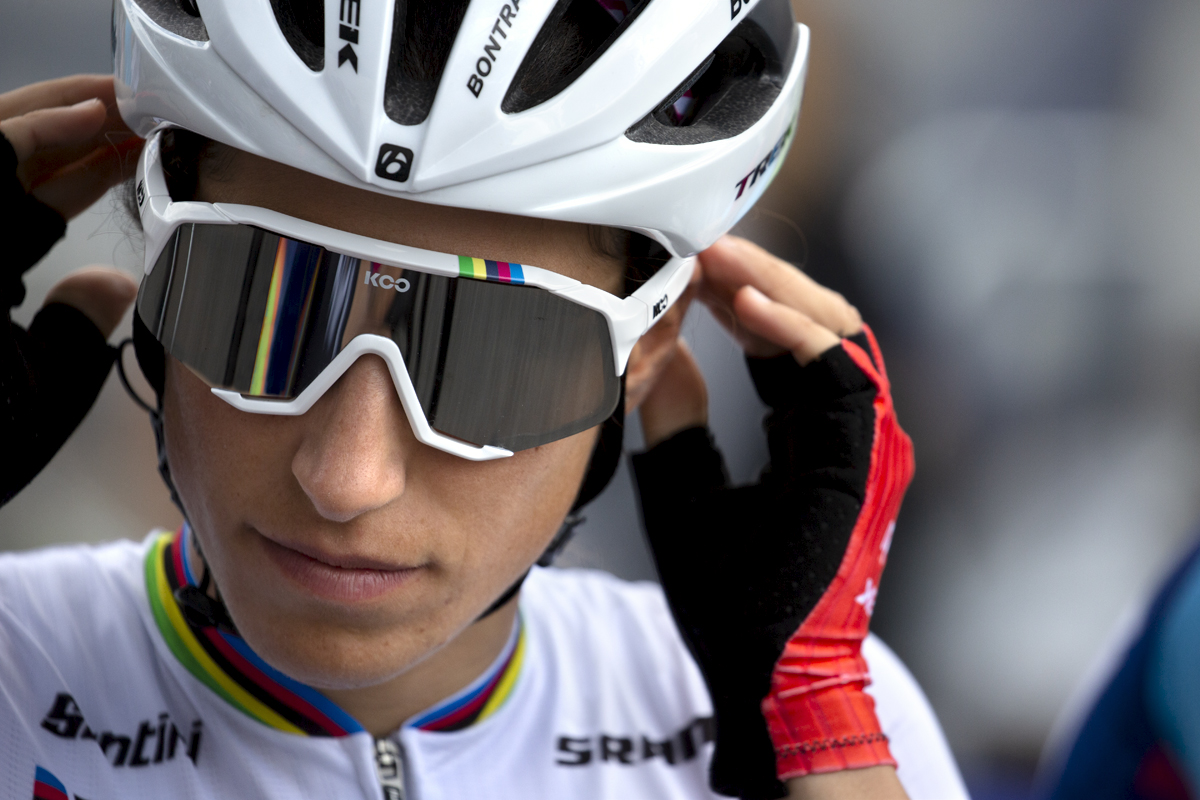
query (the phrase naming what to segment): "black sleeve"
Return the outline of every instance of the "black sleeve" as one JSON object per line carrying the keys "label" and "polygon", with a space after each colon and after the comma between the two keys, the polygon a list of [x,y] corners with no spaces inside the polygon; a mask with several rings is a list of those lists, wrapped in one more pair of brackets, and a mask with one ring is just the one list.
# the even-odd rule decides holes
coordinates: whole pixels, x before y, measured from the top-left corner
{"label": "black sleeve", "polygon": [[66,223],[60,214],[25,191],[17,175],[17,157],[10,143],[0,135],[0,241],[5,245],[0,260],[0,297],[7,315],[0,333],[0,506],[7,502],[36,476],[72,433],[92,405],[116,355],[94,324],[80,310],[61,304],[51,304],[39,312],[27,332],[11,321],[11,309],[24,301],[25,291],[22,278],[65,233]]}
{"label": "black sleeve", "polygon": [[771,462],[755,486],[730,487],[721,456],[705,428],[688,429],[633,459],[645,527],[667,598],[683,637],[704,674],[716,709],[717,746],[712,768],[712,788],[726,795],[760,798],[781,797],[787,792],[775,776],[774,751],[759,706],[770,690],[771,671],[784,646],[822,596],[839,569],[864,498],[872,449],[876,387],[839,345],[802,368],[789,353],[772,359],[747,359],[758,394],[771,409],[765,423]]}

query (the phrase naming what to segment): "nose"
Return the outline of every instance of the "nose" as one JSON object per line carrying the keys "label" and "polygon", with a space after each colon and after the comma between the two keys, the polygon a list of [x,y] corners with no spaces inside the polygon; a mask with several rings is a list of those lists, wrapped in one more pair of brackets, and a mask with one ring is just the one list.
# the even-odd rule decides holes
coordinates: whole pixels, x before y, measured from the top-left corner
{"label": "nose", "polygon": [[347,522],[365,513],[383,507],[404,493],[406,456],[419,445],[412,432],[387,367],[379,357],[369,355],[358,359],[305,415],[305,435],[292,461],[293,474],[321,516],[334,522]]}

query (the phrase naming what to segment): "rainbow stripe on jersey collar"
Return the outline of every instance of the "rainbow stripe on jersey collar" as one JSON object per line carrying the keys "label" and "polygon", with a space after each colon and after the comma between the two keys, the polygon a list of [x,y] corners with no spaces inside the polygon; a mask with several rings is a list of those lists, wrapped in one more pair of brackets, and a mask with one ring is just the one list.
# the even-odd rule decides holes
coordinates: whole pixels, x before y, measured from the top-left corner
{"label": "rainbow stripe on jersey collar", "polygon": [[[181,610],[173,593],[183,585],[197,585],[188,558],[187,537],[193,534],[185,523],[176,533],[164,533],[151,545],[144,564],[146,585],[152,612],[163,639],[180,663],[194,676],[236,709],[272,728],[298,735],[338,737],[364,731],[357,721],[320,692],[289,677],[267,664],[235,633],[212,627],[192,625]],[[511,695],[524,660],[525,642],[524,628],[519,616],[507,645],[488,671],[469,686],[415,718],[408,726],[430,731],[455,731],[477,724],[495,713]]]}
{"label": "rainbow stripe on jersey collar", "polygon": [[186,584],[195,585],[187,558],[186,535],[190,533],[185,526],[174,534],[163,534],[151,547],[145,563],[146,583],[152,611],[161,634],[174,655],[189,672],[234,707],[270,727],[293,734],[337,737],[364,730],[352,717],[319,692],[280,673],[257,656],[239,635],[213,627],[194,626],[185,617],[174,596],[175,590]]}
{"label": "rainbow stripe on jersey collar", "polygon": [[446,732],[460,730],[482,722],[503,706],[513,692],[524,660],[526,645],[525,630],[522,617],[518,613],[505,648],[485,673],[473,683],[407,723],[405,727],[414,727],[421,730]]}
{"label": "rainbow stripe on jersey collar", "polygon": [[463,256],[458,256],[461,277],[522,285],[524,281],[523,268],[521,264],[509,262],[501,262]]}

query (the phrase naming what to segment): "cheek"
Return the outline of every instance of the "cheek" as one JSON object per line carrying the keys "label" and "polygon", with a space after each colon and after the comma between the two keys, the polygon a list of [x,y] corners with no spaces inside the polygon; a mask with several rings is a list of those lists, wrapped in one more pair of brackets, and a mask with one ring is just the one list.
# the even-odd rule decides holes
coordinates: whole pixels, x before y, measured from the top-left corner
{"label": "cheek", "polygon": [[[540,556],[560,527],[578,492],[597,434],[593,429],[544,446],[520,452],[510,458],[477,465],[460,473],[469,480],[448,484],[458,496],[455,501],[447,495],[441,500],[445,507],[458,507],[461,511],[469,509],[471,520],[460,519],[461,528],[466,534],[461,544],[464,566],[475,575],[463,576],[467,583],[502,584],[500,591],[521,574]],[[495,573],[502,563],[504,574],[489,578],[486,573]]]}
{"label": "cheek", "polygon": [[164,397],[164,429],[166,448],[172,476],[192,522],[201,530],[219,530],[229,524],[244,506],[279,500],[294,500],[290,472],[291,455],[295,448],[285,419],[239,412],[213,395],[205,384],[177,362],[169,359]]}

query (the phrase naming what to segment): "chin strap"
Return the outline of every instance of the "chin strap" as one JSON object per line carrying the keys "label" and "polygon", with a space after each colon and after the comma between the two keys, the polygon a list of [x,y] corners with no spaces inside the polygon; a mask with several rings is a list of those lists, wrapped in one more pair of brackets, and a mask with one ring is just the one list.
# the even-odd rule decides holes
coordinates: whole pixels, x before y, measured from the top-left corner
{"label": "chin strap", "polygon": [[[159,473],[169,491],[171,499],[187,521],[187,514],[173,481],[166,452],[162,415],[162,400],[165,384],[165,351],[146,326],[135,309],[133,316],[133,336],[118,344],[117,370],[120,380],[133,401],[148,414],[155,435]],[[568,543],[576,528],[587,520],[579,512],[606,488],[619,465],[624,435],[625,379],[622,374],[618,401],[613,413],[602,425],[580,490],[562,526],[536,563],[541,566],[550,566],[553,560]],[[210,584],[209,570],[197,540],[193,543],[205,569],[200,587],[181,587],[175,597],[187,613],[203,624],[234,628],[228,612],[220,599],[219,587],[212,583],[215,597],[210,597],[207,591]],[[136,359],[147,381],[155,391],[156,401],[153,406],[134,391],[127,377],[123,362],[124,348],[131,343],[134,348]],[[477,619],[486,618],[510,601],[519,591],[527,575],[527,570]]]}
{"label": "chin strap", "polygon": [[[142,358],[138,340],[139,327],[144,328],[135,312],[134,337],[123,340],[117,347],[116,367],[121,383],[133,401],[149,415],[156,442],[157,464],[159,473],[169,491],[170,498],[186,520],[187,515],[172,478],[165,447],[162,414],[162,391],[163,381],[161,375],[157,379],[147,370]],[[124,349],[132,344],[143,373],[156,391],[156,404],[152,406],[137,394],[129,382],[124,366]]]}
{"label": "chin strap", "polygon": [[[609,484],[619,464],[623,446],[625,398],[625,376],[622,375],[617,405],[612,415],[603,423],[593,450],[587,471],[571,510],[557,533],[536,563],[544,568],[550,566],[554,559],[569,542],[575,531],[587,519],[580,512],[582,508],[596,498]],[[515,596],[528,575],[528,570],[503,593],[478,619],[483,619],[495,612]]]}
{"label": "chin strap", "polygon": [[[197,552],[203,565],[203,575],[198,586],[184,585],[175,590],[174,596],[190,625],[200,627],[216,627],[236,634],[236,628],[220,595],[218,587],[211,580],[211,572],[196,542]],[[210,596],[208,592],[210,585],[215,596]]]}
{"label": "chin strap", "polygon": [[[169,491],[171,500],[180,511],[186,524],[191,526],[172,477],[166,451],[162,415],[162,374],[148,371],[137,342],[140,326],[146,337],[150,335],[135,312],[135,337],[123,340],[117,347],[116,367],[120,381],[133,401],[149,415],[156,442],[158,472]],[[174,596],[189,623],[201,627],[217,627],[236,633],[232,619],[220,595],[219,588],[211,578],[211,573],[198,540],[192,542],[203,569],[199,585],[188,584],[175,589]],[[152,406],[137,394],[128,379],[123,363],[124,349],[131,343],[145,375],[156,392],[156,403]]]}

